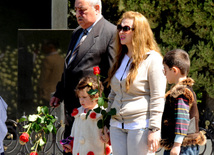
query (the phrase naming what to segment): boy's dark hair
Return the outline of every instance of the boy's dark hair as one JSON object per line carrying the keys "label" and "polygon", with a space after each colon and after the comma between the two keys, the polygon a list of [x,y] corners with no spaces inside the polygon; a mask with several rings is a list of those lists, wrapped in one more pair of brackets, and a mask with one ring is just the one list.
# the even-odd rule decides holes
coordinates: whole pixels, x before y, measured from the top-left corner
{"label": "boy's dark hair", "polygon": [[174,67],[174,66],[179,68],[182,75],[188,75],[190,67],[190,61],[189,56],[187,52],[181,49],[177,49],[167,52],[163,59],[163,64],[165,64],[170,68]]}
{"label": "boy's dark hair", "polygon": [[[101,82],[99,80],[99,84],[98,86],[97,78],[95,77],[85,76],[87,77],[84,77],[81,79],[76,87],[75,92],[78,97],[78,95],[79,91],[85,89],[86,89],[86,93],[87,92],[92,89],[94,90],[96,89],[100,89],[100,95],[99,95],[100,97],[102,93],[104,89],[104,88]],[[95,95],[90,95],[91,98],[94,98]]]}

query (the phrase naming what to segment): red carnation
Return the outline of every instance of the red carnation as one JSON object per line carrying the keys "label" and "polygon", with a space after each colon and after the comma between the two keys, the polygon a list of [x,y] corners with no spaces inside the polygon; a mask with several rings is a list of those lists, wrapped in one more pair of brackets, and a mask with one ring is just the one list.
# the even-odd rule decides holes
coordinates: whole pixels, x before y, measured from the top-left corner
{"label": "red carnation", "polygon": [[94,75],[99,75],[100,73],[100,69],[97,65],[96,67],[93,67],[93,68],[94,73],[93,71]]}
{"label": "red carnation", "polygon": [[79,153],[76,154],[79,155]]}
{"label": "red carnation", "polygon": [[91,151],[86,154],[88,155],[94,155],[94,152]]}
{"label": "red carnation", "polygon": [[29,141],[29,134],[26,132],[22,133],[22,134],[19,139],[21,139],[19,140],[25,143]]}
{"label": "red carnation", "polygon": [[111,153],[111,149],[110,146],[107,146],[105,149],[107,155],[109,155]]}
{"label": "red carnation", "polygon": [[31,152],[30,155],[38,155],[38,153],[34,151],[35,152]]}
{"label": "red carnation", "polygon": [[71,116],[73,116],[73,117],[79,113],[77,112],[79,112],[77,108],[74,108],[72,113]]}
{"label": "red carnation", "polygon": [[96,113],[95,112],[91,112],[90,115],[91,120],[92,119],[96,119]]}

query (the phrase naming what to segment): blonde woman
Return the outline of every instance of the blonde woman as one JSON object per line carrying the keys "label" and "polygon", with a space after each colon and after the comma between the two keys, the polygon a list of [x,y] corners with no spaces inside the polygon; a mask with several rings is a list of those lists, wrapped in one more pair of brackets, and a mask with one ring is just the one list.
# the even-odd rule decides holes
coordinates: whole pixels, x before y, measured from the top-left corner
{"label": "blonde woman", "polygon": [[110,136],[113,152],[114,155],[138,155],[155,154],[155,151],[159,148],[158,144],[160,137],[161,119],[164,107],[164,98],[166,83],[166,79],[163,73],[162,57],[157,44],[153,36],[153,33],[147,19],[141,14],[137,12],[129,11],[123,14],[121,19],[118,22],[117,29],[116,56],[114,64],[107,80],[111,88],[111,92],[109,95],[109,108],[116,108],[117,112],[110,120]]}

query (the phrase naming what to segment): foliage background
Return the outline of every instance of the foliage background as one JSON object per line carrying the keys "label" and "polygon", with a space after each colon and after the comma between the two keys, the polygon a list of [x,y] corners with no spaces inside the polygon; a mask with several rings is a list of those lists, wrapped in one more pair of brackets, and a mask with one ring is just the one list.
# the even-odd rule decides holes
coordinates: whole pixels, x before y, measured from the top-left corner
{"label": "foliage background", "polygon": [[[154,0],[102,0],[103,6],[102,12],[104,17],[113,23],[116,24],[122,13],[125,11],[131,10],[140,12],[148,18],[163,55],[168,51],[177,48],[181,48],[189,53],[191,60],[191,68],[189,76],[191,76],[195,81],[194,89],[197,93],[199,110],[200,110],[201,114],[208,111],[210,113],[202,116],[207,117],[200,120],[205,120],[209,118],[213,120],[212,113],[214,109],[214,53],[213,49],[214,45],[214,2],[211,0]],[[2,46],[10,37],[6,36],[11,32],[4,28],[1,32],[7,32],[5,33],[1,33],[3,37],[0,43],[0,94],[6,101],[10,105],[8,111],[8,115],[15,119],[14,113],[10,110],[17,107],[17,92],[18,88],[17,83],[18,57],[17,42],[11,44],[14,46],[9,46],[10,43],[3,47]],[[16,32],[18,28],[50,28],[50,16],[43,16],[47,13],[42,12],[42,8],[40,8],[39,17],[35,18],[38,14],[39,2],[34,9],[33,5],[29,10],[34,13],[28,18],[25,13],[19,10],[19,14],[24,18],[14,18],[3,12],[5,9],[4,5],[0,5],[0,17],[7,16],[0,21],[0,30],[4,24],[10,21],[8,29]],[[75,28],[77,25],[74,12],[74,0],[68,0],[69,7],[68,20],[68,28]],[[22,6],[20,1],[14,1],[9,5],[13,15],[17,13],[20,7],[22,11],[26,10]],[[45,4],[43,9],[47,9],[51,2],[40,1]],[[34,75],[38,75],[39,71],[39,68],[34,70]],[[30,21],[31,25],[26,26],[24,21]],[[15,33],[11,39],[15,40],[17,34]],[[35,22],[41,19],[44,17],[46,18],[41,22]],[[22,24],[15,27],[14,22]],[[204,126],[203,121],[200,126]],[[25,4],[29,2],[25,0]],[[1,0],[0,4],[4,2]],[[44,25],[45,22],[49,24]],[[38,83],[32,83],[35,85]]]}

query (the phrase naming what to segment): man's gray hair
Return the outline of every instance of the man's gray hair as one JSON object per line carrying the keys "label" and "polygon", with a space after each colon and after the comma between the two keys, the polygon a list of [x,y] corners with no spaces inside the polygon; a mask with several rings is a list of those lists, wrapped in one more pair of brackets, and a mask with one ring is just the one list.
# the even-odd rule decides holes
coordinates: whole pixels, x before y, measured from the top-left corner
{"label": "man's gray hair", "polygon": [[102,10],[102,5],[101,0],[85,0],[89,2],[91,6],[99,5],[100,7],[100,14]]}

